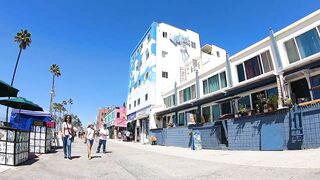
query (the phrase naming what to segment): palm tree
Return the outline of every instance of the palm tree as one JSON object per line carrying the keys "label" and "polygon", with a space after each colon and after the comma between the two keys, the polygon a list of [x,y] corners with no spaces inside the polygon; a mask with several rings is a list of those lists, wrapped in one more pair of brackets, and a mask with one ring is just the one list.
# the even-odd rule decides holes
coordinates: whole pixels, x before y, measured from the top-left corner
{"label": "palm tree", "polygon": [[55,77],[57,77],[61,76],[61,74],[59,66],[56,64],[52,64],[50,67],[50,71],[52,74],[53,75],[52,82],[51,96],[50,103],[50,113],[52,113],[52,107],[53,99],[55,95],[54,86],[55,81]]}
{"label": "palm tree", "polygon": [[73,99],[70,98],[68,101],[69,105],[70,103],[69,114],[71,114],[71,106],[73,103]]}
{"label": "palm tree", "polygon": [[[11,86],[13,86],[14,81],[16,73],[16,72],[19,62],[22,51],[23,50],[30,46],[32,40],[31,39],[31,33],[27,32],[29,31],[25,29],[26,30],[20,30],[22,31],[18,32],[14,38],[14,42],[20,43],[19,44],[19,51],[15,66],[11,82]],[[8,123],[8,112],[9,108],[7,106],[6,116],[6,120]]]}

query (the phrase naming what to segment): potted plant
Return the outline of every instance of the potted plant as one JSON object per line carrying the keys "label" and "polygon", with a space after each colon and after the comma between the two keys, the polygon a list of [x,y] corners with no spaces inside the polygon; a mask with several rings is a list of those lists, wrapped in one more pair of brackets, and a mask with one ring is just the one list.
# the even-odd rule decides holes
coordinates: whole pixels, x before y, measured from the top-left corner
{"label": "potted plant", "polygon": [[239,107],[239,116],[244,116],[248,115],[248,111],[246,107],[246,105],[242,104],[240,104]]}
{"label": "potted plant", "polygon": [[266,97],[265,99],[265,94],[261,93],[260,92],[257,96],[258,101],[257,99],[256,109],[257,113],[259,113],[266,112],[267,110],[267,105],[266,107],[267,101]]}
{"label": "potted plant", "polygon": [[275,95],[271,95],[268,99],[268,111],[271,112],[276,110],[278,105],[278,97]]}

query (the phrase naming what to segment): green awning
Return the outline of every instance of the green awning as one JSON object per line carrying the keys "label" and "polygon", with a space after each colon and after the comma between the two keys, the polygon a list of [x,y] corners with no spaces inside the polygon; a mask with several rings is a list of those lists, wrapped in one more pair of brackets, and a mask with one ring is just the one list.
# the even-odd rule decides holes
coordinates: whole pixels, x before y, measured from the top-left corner
{"label": "green awning", "polygon": [[19,90],[11,86],[3,81],[0,80],[0,97],[16,97]]}

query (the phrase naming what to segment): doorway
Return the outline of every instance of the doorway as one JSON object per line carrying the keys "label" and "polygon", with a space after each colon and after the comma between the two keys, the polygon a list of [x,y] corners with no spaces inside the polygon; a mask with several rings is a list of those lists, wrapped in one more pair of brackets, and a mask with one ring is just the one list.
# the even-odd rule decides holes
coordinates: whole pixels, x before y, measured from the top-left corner
{"label": "doorway", "polygon": [[311,99],[311,98],[307,81],[304,77],[303,79],[298,80],[290,83],[291,87],[292,95],[291,95],[293,102],[297,103],[298,104],[302,102],[310,101]]}

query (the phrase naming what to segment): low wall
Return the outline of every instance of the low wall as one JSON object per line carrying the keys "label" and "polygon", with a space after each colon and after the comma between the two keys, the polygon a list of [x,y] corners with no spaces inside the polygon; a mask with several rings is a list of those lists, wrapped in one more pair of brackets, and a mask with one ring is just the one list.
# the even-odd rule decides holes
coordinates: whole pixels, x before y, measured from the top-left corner
{"label": "low wall", "polygon": [[193,127],[192,130],[199,130],[201,135],[202,148],[207,149],[219,149],[220,139],[219,141],[221,134],[221,128],[215,125],[208,125],[210,126],[197,127]]}
{"label": "low wall", "polygon": [[[232,119],[227,120],[228,149],[233,150],[269,150],[302,149],[316,148],[320,147],[320,104],[298,108],[294,110],[280,110],[276,112]],[[215,124],[207,125],[206,126],[198,125],[187,128],[188,127],[179,127],[159,129],[151,130],[151,134],[157,137],[157,142],[159,145],[183,147],[187,148],[190,147],[191,138],[190,133],[193,130],[199,130],[201,134],[202,146],[203,148],[212,149],[220,149],[221,139],[221,127]],[[297,128],[301,128],[303,132],[299,138],[295,135]]]}
{"label": "low wall", "polygon": [[302,114],[302,118],[303,136],[304,136],[302,146],[303,149],[316,148],[320,147],[320,105],[318,104],[314,105],[311,105],[313,106],[299,108]]}

